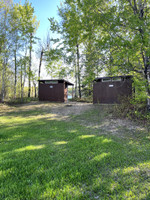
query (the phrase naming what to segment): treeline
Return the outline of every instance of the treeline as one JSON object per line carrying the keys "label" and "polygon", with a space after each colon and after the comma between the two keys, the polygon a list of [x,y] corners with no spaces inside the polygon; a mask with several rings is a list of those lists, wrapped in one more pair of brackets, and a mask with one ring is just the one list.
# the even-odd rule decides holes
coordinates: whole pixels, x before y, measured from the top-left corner
{"label": "treeline", "polygon": [[75,85],[75,97],[92,96],[92,82],[95,78],[100,76],[133,75],[136,91],[134,99],[135,103],[146,103],[150,105],[150,88],[149,84],[150,76],[150,5],[149,0],[70,0],[66,0],[58,7],[59,21],[53,18],[49,18],[51,32],[58,33],[59,39],[53,39],[48,36],[45,43],[41,43],[39,50],[39,64],[36,73],[32,68],[32,53],[34,44],[38,41],[35,35],[39,23],[36,18],[32,4],[27,1],[22,6],[20,3],[15,4],[10,0],[0,0],[0,98],[3,102],[8,97],[14,98],[18,97],[22,99],[25,96],[31,97],[31,84],[37,88],[37,81],[40,77],[43,59],[46,65],[46,70],[51,78],[73,78]]}
{"label": "treeline", "polygon": [[38,27],[38,22],[34,13],[34,9],[31,4],[27,1],[25,1],[24,5],[19,4],[15,4],[10,0],[0,0],[0,98],[2,102],[9,97],[14,98],[19,97],[23,100],[24,92],[25,82],[28,82],[28,86],[26,89],[27,96],[30,97],[31,95],[31,81],[35,86],[35,75],[32,69],[31,70],[32,56],[33,46],[36,41],[35,33]]}
{"label": "treeline", "polygon": [[148,101],[148,97],[150,94],[149,82],[150,70],[150,4],[149,0],[103,0],[65,0],[63,4],[62,3],[58,9],[60,20],[60,22],[53,18],[49,18],[51,31],[61,34],[61,39],[57,42],[58,46],[53,53],[61,55],[64,60],[72,66],[75,82],[75,95],[81,97],[83,93],[87,95],[92,94],[92,82],[95,77],[99,76],[104,72],[104,74],[109,76],[120,75],[133,75],[136,89],[136,96],[135,98],[138,103]]}
{"label": "treeline", "polygon": [[[22,102],[28,98],[38,96],[38,81],[41,77],[41,72],[45,66],[45,72],[52,78],[64,78],[68,76],[72,77],[72,71],[64,62],[61,56],[60,50],[52,49],[51,46],[55,43],[53,40],[51,41],[49,33],[45,33],[46,37],[45,39],[39,38],[36,37],[36,32],[39,26],[39,22],[36,18],[34,8],[30,2],[31,1],[26,0],[24,4],[20,3],[15,3],[11,0],[0,0],[0,102],[8,101]],[[36,62],[36,66],[34,66],[33,57],[39,57]]]}

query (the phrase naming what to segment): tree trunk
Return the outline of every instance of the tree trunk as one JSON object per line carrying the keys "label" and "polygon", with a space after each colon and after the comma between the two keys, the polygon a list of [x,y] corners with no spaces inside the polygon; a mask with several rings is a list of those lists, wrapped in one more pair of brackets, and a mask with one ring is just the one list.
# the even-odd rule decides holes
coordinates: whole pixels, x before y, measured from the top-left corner
{"label": "tree trunk", "polygon": [[74,63],[75,67],[75,97],[76,99],[78,95],[77,94],[77,87],[78,82],[77,78],[78,80],[77,73],[77,67],[76,63]]}
{"label": "tree trunk", "polygon": [[36,84],[35,87],[35,99],[37,97],[36,90]]}
{"label": "tree trunk", "polygon": [[14,91],[14,97],[16,100],[16,93],[17,79],[17,61],[16,54],[16,50],[14,51],[15,65],[15,78]]}
{"label": "tree trunk", "polygon": [[25,78],[25,74],[24,77],[24,81],[23,78],[23,73],[21,76],[21,102],[23,102],[24,92]]}
{"label": "tree trunk", "polygon": [[42,60],[44,51],[43,52],[43,47],[41,52],[40,59],[39,67],[38,78],[38,98],[39,96],[39,83],[41,71]]}
{"label": "tree trunk", "polygon": [[21,65],[21,103],[23,103],[23,91],[24,87],[23,78],[23,70]]}
{"label": "tree trunk", "polygon": [[78,88],[79,94],[79,98],[81,98],[81,89],[80,76],[80,69],[79,58],[80,60],[79,51],[79,45],[78,44],[76,45],[77,49],[77,66],[78,74],[77,72],[78,76]]}
{"label": "tree trunk", "polygon": [[30,54],[29,65],[28,78],[28,97],[32,96],[31,95],[31,71],[32,59],[31,61],[32,57],[32,33],[30,36]]}
{"label": "tree trunk", "polygon": [[34,97],[34,86],[32,86],[32,97]]}
{"label": "tree trunk", "polygon": [[149,74],[148,75],[148,70],[150,67],[150,65],[149,58],[146,54],[145,52],[145,63],[144,61],[145,67],[144,71],[146,82],[146,89],[148,97],[147,100],[147,107],[150,112],[150,93],[149,82],[148,78]]}
{"label": "tree trunk", "polygon": [[[2,97],[1,101],[4,102],[5,96],[5,79],[6,69],[6,65],[4,60],[3,64],[3,68],[2,77],[2,88],[1,93]],[[4,59],[5,61],[5,58]]]}

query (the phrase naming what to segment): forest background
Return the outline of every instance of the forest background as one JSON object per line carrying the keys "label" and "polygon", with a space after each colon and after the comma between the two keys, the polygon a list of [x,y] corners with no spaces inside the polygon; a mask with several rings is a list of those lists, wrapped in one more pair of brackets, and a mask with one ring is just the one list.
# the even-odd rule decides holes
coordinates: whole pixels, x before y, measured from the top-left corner
{"label": "forest background", "polygon": [[[41,71],[44,67],[51,78],[67,79],[72,80],[75,84],[75,98],[90,98],[92,95],[92,88],[93,80],[103,74],[107,76],[128,75],[133,75],[135,93],[131,101],[133,106],[141,105],[145,107],[150,107],[150,46],[150,4],[149,0],[64,0],[58,8],[59,21],[54,18],[49,18],[50,32],[59,35],[58,39],[51,37],[51,34],[47,34],[44,40],[35,36],[40,22],[36,19],[34,8],[28,0],[23,4],[14,2],[10,0],[0,0],[0,98],[2,102],[7,101],[11,101],[19,98],[22,103],[27,96],[29,98],[38,96],[38,81],[41,77]],[[33,52],[37,52],[38,58],[38,66],[33,66]]]}

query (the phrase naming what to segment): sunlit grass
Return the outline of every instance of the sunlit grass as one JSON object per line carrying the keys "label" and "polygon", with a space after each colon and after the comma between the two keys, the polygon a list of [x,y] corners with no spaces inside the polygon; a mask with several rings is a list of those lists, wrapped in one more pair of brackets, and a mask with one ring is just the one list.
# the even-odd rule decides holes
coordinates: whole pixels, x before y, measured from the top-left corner
{"label": "sunlit grass", "polygon": [[95,135],[83,135],[78,137],[81,139],[83,139],[95,137]]}
{"label": "sunlit grass", "polygon": [[[127,199],[146,200],[150,199],[150,151],[149,136],[141,133],[137,140],[131,137],[123,139],[116,136],[107,134],[100,130],[86,125],[93,122],[99,123],[99,127],[104,123],[108,113],[103,110],[103,114],[96,112],[94,119],[93,116],[95,111],[94,109],[79,116],[72,116],[72,120],[68,121],[61,120],[56,114],[48,113],[42,110],[37,110],[33,108],[26,112],[16,110],[10,113],[5,112],[0,117],[0,200],[23,200],[25,199],[32,200],[92,200],[96,199],[103,200],[121,200]],[[86,120],[86,124],[79,124],[82,119]],[[125,131],[129,136],[129,130],[126,129]],[[120,131],[124,130],[120,127]]]}
{"label": "sunlit grass", "polygon": [[54,142],[55,145],[59,145],[66,144],[68,143],[65,141],[57,141],[59,142]]}
{"label": "sunlit grass", "polygon": [[96,156],[91,160],[95,161],[99,161],[105,157],[110,155],[110,153],[103,153],[101,154]]}
{"label": "sunlit grass", "polygon": [[45,145],[36,145],[38,146],[34,145],[30,145],[19,149],[14,150],[17,152],[28,151],[32,150],[36,150],[41,149],[45,147]]}

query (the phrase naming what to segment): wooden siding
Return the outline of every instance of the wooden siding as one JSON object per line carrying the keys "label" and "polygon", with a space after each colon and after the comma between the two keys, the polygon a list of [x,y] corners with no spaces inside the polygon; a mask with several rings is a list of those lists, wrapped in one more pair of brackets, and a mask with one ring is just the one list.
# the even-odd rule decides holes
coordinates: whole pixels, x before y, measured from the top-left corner
{"label": "wooden siding", "polygon": [[65,82],[64,87],[64,101],[66,102],[68,99],[68,86]]}
{"label": "wooden siding", "polygon": [[39,88],[39,100],[42,101],[60,102],[64,102],[64,83],[53,84],[49,84],[41,83],[40,81]]}
{"label": "wooden siding", "polygon": [[131,96],[132,94],[132,80],[130,79],[124,79],[120,81],[115,81],[101,82],[103,81],[98,82],[94,82],[93,89],[93,103],[102,103],[107,104],[120,103],[120,99],[124,97],[122,96]]}

